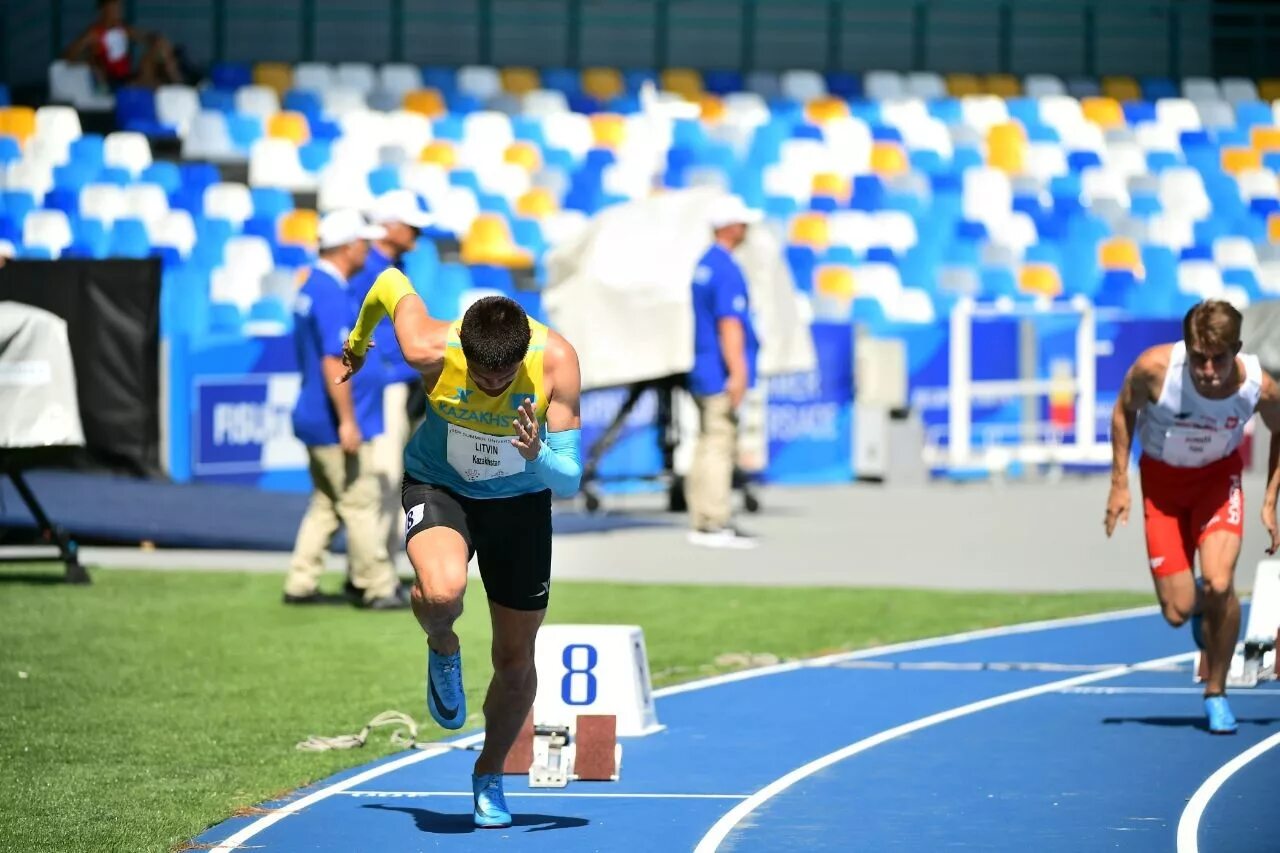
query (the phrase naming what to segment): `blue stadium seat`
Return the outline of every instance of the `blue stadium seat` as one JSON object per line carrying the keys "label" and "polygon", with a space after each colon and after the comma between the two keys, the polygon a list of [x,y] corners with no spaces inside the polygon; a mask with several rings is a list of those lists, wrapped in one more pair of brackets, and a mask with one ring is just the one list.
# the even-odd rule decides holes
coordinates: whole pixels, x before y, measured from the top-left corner
{"label": "blue stadium seat", "polygon": [[330,162],[331,154],[331,145],[327,140],[313,140],[299,148],[299,159],[302,166],[307,172],[318,173]]}
{"label": "blue stadium seat", "polygon": [[109,253],[110,257],[119,257],[139,259],[149,257],[151,249],[150,241],[144,223],[140,220],[132,218],[123,218],[115,221],[110,232]]}
{"label": "blue stadium seat", "polygon": [[457,91],[456,72],[453,68],[438,66],[429,66],[422,69],[423,85],[428,88],[438,89],[446,98]]}
{"label": "blue stadium seat", "polygon": [[1248,129],[1256,125],[1268,126],[1274,124],[1276,120],[1271,105],[1260,101],[1245,101],[1234,104],[1237,127]]}
{"label": "blue stadium seat", "polygon": [[22,158],[22,149],[18,140],[12,136],[0,135],[0,167],[3,167]]}
{"label": "blue stadium seat", "polygon": [[1181,96],[1179,85],[1171,79],[1163,77],[1145,77],[1139,82],[1143,98],[1149,101],[1154,101],[1167,98],[1177,98]]}
{"label": "blue stadium seat", "polygon": [[98,259],[107,257],[110,249],[110,235],[107,229],[101,221],[96,219],[76,217],[72,222],[74,241],[73,245],[83,252],[82,257]]}
{"label": "blue stadium seat", "polygon": [[125,126],[134,121],[153,122],[157,121],[154,92],[150,89],[141,87],[123,87],[116,92],[115,112],[117,124]]}
{"label": "blue stadium seat", "polygon": [[215,62],[209,72],[210,80],[217,89],[232,91],[252,84],[253,80],[252,69],[247,63],[239,62],[224,62]]}
{"label": "blue stadium seat", "polygon": [[275,243],[272,247],[274,264],[279,268],[294,269],[312,264],[314,258],[306,247],[296,245]]}
{"label": "blue stadium seat", "polygon": [[400,176],[398,167],[382,166],[371,171],[368,176],[368,181],[371,192],[376,196],[400,188]]}
{"label": "blue stadium seat", "polygon": [[278,297],[264,297],[254,302],[250,309],[248,316],[248,322],[280,324],[286,332],[292,330],[293,324],[293,318],[292,313]]}
{"label": "blue stadium seat", "polygon": [[155,161],[140,174],[140,182],[159,184],[170,196],[182,188],[182,173],[178,164],[168,161]]}
{"label": "blue stadium seat", "polygon": [[262,237],[274,249],[278,242],[277,236],[278,232],[277,224],[278,216],[274,214],[257,215],[245,221],[242,234]]}
{"label": "blue stadium seat", "polygon": [[738,70],[721,70],[711,69],[703,72],[703,79],[704,89],[711,94],[724,95],[742,91],[744,83],[742,75]]}
{"label": "blue stadium seat", "polygon": [[199,90],[199,97],[201,109],[229,114],[235,111],[235,95],[234,90],[214,87],[207,87]]}
{"label": "blue stadium seat", "polygon": [[9,106],[11,103],[11,96],[8,84],[0,83],[0,107],[5,106]]}
{"label": "blue stadium seat", "polygon": [[862,78],[858,75],[848,72],[828,72],[825,76],[828,92],[833,96],[845,99],[861,98],[863,94]]}
{"label": "blue stadium seat", "polygon": [[279,188],[253,187],[251,193],[255,216],[268,217],[273,220],[279,216],[294,209],[294,200],[292,194],[285,190]]}
{"label": "blue stadium seat", "polygon": [[242,151],[247,152],[255,141],[262,137],[263,133],[262,123],[259,117],[237,113],[229,113],[227,117],[227,129],[232,142]]}
{"label": "blue stadium seat", "polygon": [[313,125],[323,118],[322,102],[320,93],[307,90],[292,89],[285,93],[282,103],[282,109],[300,113],[306,116],[309,125]]}
{"label": "blue stadium seat", "polygon": [[785,252],[786,260],[797,288],[800,292],[809,293],[813,291],[814,279],[814,273],[817,263],[815,251],[810,246],[787,246]]}
{"label": "blue stadium seat", "polygon": [[[16,224],[20,229],[27,213],[36,208],[36,203],[34,197],[31,193],[20,190],[8,190],[0,193],[0,207],[4,210],[7,217]],[[1,239],[13,239],[5,237]]]}
{"label": "blue stadium seat", "polygon": [[567,97],[581,93],[581,75],[577,70],[569,68],[548,68],[541,71],[541,83],[543,88],[564,93]]}
{"label": "blue stadium seat", "polygon": [[1156,105],[1150,100],[1124,102],[1122,108],[1126,123],[1132,127],[1142,123],[1156,122]]}
{"label": "blue stadium seat", "polygon": [[[61,210],[70,217],[79,215],[79,185],[73,186],[58,186],[55,180],[55,187],[46,194],[42,205],[44,209]],[[65,167],[60,167],[59,171]]]}
{"label": "blue stadium seat", "polygon": [[225,336],[241,336],[244,322],[244,317],[239,307],[233,303],[215,302],[208,305],[207,322],[207,332],[212,335]]}

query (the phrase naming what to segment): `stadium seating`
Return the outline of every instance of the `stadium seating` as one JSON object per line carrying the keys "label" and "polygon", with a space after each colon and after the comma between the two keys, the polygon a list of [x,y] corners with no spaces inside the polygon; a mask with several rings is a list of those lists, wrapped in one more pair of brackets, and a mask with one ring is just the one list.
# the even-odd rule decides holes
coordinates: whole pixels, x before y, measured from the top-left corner
{"label": "stadium seating", "polygon": [[[167,329],[204,323],[208,332],[268,334],[289,325],[280,309],[297,269],[314,257],[317,210],[296,209],[294,193],[316,193],[316,209],[369,205],[376,194],[394,188],[411,188],[436,218],[431,235],[456,240],[463,265],[442,263],[433,248],[413,255],[415,282],[447,305],[463,305],[471,288],[511,288],[510,269],[538,268],[547,248],[577,232],[600,208],[669,187],[717,186],[741,195],[782,239],[797,286],[820,303],[822,316],[875,316],[894,323],[928,323],[944,315],[958,294],[1037,301],[1081,294],[1142,315],[1173,316],[1192,298],[1219,295],[1240,302],[1280,296],[1280,109],[1271,83],[1235,78],[1064,80],[1050,75],[822,74],[805,70],[747,74],[680,68],[651,72],[611,68],[557,69],[306,63],[217,63],[203,86],[120,90],[112,105],[119,130],[102,136],[84,133],[77,111],[104,106],[85,67],[58,61],[50,69],[52,106],[0,106],[0,235],[4,251],[23,257],[161,255],[186,292],[202,287],[203,308],[166,323]],[[182,164],[157,158],[152,141],[175,137]],[[217,164],[244,164],[248,183],[223,182]],[[646,119],[641,106],[657,102],[677,118]]]}

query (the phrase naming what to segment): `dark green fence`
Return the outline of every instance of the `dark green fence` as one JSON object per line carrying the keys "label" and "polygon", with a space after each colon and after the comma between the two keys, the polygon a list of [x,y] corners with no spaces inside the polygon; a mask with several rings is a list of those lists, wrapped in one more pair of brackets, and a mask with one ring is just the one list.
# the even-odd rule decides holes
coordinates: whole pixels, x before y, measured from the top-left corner
{"label": "dark green fence", "polygon": [[[1120,74],[1181,76],[1207,74],[1280,75],[1280,4],[1180,0],[782,0],[126,0],[129,17],[141,26],[163,30],[201,66],[217,60],[409,61],[424,64],[490,63],[547,66],[617,65],[631,67],[697,66],[751,70],[797,67],[857,71],[875,68],[1080,75]],[[41,83],[47,63],[92,19],[94,0],[0,1],[0,69],[13,85]]]}

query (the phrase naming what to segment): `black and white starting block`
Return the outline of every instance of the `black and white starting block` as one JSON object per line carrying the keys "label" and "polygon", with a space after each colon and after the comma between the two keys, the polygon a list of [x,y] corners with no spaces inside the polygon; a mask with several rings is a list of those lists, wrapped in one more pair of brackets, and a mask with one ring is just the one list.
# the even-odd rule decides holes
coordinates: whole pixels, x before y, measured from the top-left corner
{"label": "black and white starting block", "polygon": [[530,788],[564,788],[571,781],[617,781],[620,773],[622,748],[616,737],[616,717],[612,715],[578,715],[574,727],[554,725],[535,725],[531,713],[504,763],[504,774],[528,774]]}
{"label": "black and white starting block", "polygon": [[[1280,644],[1280,559],[1263,561],[1258,564],[1243,643],[1234,655],[1228,673],[1227,688],[1253,688],[1261,682],[1276,680],[1277,648]],[[1194,682],[1201,682],[1204,677],[1202,654],[1196,653]]]}

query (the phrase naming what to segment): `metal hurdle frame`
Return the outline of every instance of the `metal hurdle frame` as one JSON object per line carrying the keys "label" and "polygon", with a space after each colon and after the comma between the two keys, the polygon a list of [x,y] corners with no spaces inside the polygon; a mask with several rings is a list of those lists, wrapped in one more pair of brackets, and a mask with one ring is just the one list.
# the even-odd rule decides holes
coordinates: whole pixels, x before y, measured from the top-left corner
{"label": "metal hurdle frame", "polygon": [[[1092,302],[1081,295],[1063,303],[1012,304],[1006,301],[980,305],[968,296],[958,301],[950,314],[947,447],[935,442],[925,442],[924,461],[931,468],[942,468],[952,471],[983,469],[998,475],[1013,463],[1056,466],[1067,464],[1104,464],[1111,460],[1111,448],[1096,438],[1097,403],[1096,396],[1096,314]],[[1077,316],[1074,377],[1070,380],[1046,379],[974,380],[972,374],[972,325],[975,318],[997,317],[1008,318],[1068,314]],[[1059,430],[1038,422],[1029,436],[1026,422],[1019,425],[1019,442],[1012,444],[984,444],[974,447],[972,413],[974,402],[1013,397],[1039,397],[1067,389],[1075,395],[1074,440],[1068,442]],[[997,426],[989,434],[1000,432]]]}

